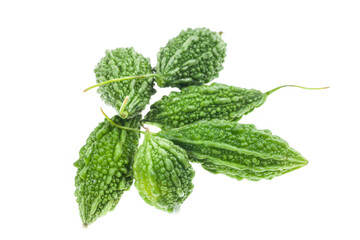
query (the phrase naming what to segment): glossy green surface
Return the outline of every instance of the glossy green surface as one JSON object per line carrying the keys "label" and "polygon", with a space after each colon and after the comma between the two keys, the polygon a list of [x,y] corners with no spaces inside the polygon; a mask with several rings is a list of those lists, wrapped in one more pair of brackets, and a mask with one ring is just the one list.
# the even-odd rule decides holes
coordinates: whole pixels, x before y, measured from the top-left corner
{"label": "glossy green surface", "polygon": [[240,120],[242,116],[247,114],[263,104],[265,102],[267,95],[255,89],[245,89],[218,83],[213,83],[209,85],[195,86],[184,87],[179,93],[174,91],[169,94],[169,96],[163,96],[162,99],[154,103],[144,118],[143,122],[161,127],[163,129],[168,129],[180,127],[197,121],[204,120],[221,119],[223,120],[236,121]]}
{"label": "glossy green surface", "polygon": [[147,132],[143,143],[139,148],[135,156],[134,163],[134,173],[135,185],[138,190],[141,197],[150,205],[154,206],[159,209],[169,212],[177,211],[181,205],[193,190],[192,180],[195,173],[190,164],[185,150],[175,145],[170,141],[153,135]]}
{"label": "glossy green surface", "polygon": [[[133,181],[132,172],[133,159],[139,142],[139,133],[120,129],[115,127],[106,120],[98,125],[93,131],[88,138],[85,145],[80,149],[79,158],[74,164],[77,169],[75,180],[76,191],[75,192],[79,206],[81,220],[85,226],[93,222],[99,217],[104,215],[109,211],[114,209],[124,191],[129,189]],[[141,128],[139,123],[141,116],[140,115],[128,120],[123,120],[116,115],[112,119],[116,124],[136,129]]]}
{"label": "glossy green surface", "polygon": [[[140,80],[134,79],[124,81],[114,82],[100,86],[97,91],[101,94],[101,98],[109,105],[110,105],[116,109],[122,118],[130,118],[140,113],[149,102],[151,96],[156,93],[154,86],[154,80],[153,76],[148,78],[144,78]],[[107,50],[105,56],[100,61],[94,70],[96,77],[96,82],[99,83],[114,79],[131,76],[143,75],[152,73],[152,68],[149,59],[138,53],[132,48],[119,48],[112,50]],[[121,113],[120,109],[126,96],[129,96],[129,100],[122,112]]]}
{"label": "glossy green surface", "polygon": [[254,125],[241,124],[220,120],[212,120],[210,121],[200,121],[186,126],[157,133],[156,135],[166,138],[170,140],[187,151],[190,160],[201,163],[204,168],[213,173],[221,173],[239,180],[246,179],[256,181],[262,179],[271,179],[275,177],[302,167],[306,165],[308,161],[298,152],[290,147],[286,141],[277,136],[271,134],[269,130],[257,130]]}
{"label": "glossy green surface", "polygon": [[156,68],[156,73],[160,76],[155,80],[160,87],[177,87],[181,88],[186,86],[203,84],[208,82],[219,76],[219,72],[223,69],[223,64],[226,53],[226,46],[219,33],[213,32],[206,28],[189,29],[181,31],[181,33],[176,37],[168,41],[165,47],[162,47],[158,53],[157,58],[158,62]]}

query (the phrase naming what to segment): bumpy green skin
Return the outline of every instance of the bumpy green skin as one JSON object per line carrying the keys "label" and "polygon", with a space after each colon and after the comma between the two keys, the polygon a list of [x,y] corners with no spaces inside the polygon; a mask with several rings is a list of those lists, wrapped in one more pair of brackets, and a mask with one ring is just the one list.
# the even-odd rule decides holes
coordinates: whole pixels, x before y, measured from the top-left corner
{"label": "bumpy green skin", "polygon": [[157,57],[158,63],[156,67],[156,72],[161,76],[155,80],[160,87],[178,87],[180,88],[191,85],[197,85],[206,83],[218,77],[219,73],[223,68],[222,64],[226,55],[226,46],[219,33],[213,32],[206,28],[202,28],[190,29],[184,30],[176,37],[170,40],[165,47],[162,47],[158,53]]}
{"label": "bumpy green skin", "polygon": [[[151,96],[156,93],[154,86],[154,78],[144,78],[142,79],[135,79],[116,82],[111,83],[100,86],[97,91],[101,94],[101,98],[109,105],[115,108],[119,113],[121,118],[130,118],[140,113],[149,102]],[[152,68],[149,59],[138,53],[132,48],[118,48],[113,50],[107,50],[105,57],[102,58],[94,70],[96,77],[96,82],[99,83],[109,80],[130,76],[134,76],[148,74],[152,74]],[[125,114],[121,114],[120,111],[121,106],[126,96],[130,97],[125,109]]]}
{"label": "bumpy green skin", "polygon": [[[73,164],[77,169],[75,180],[76,189],[75,194],[78,203],[82,222],[86,226],[105,214],[109,211],[114,209],[124,191],[129,189],[133,180],[132,173],[133,157],[139,144],[139,133],[131,131],[122,130],[110,124],[108,119],[98,125],[93,131],[88,138],[85,145],[80,149],[79,160]],[[128,120],[122,120],[119,116],[115,116],[111,119],[116,123],[123,126],[139,129],[141,115]]]}
{"label": "bumpy green skin", "polygon": [[148,112],[143,121],[148,124],[156,125],[164,130],[183,126],[201,120],[206,120],[219,119],[233,121],[239,121],[243,115],[245,115],[252,111],[257,107],[261,106],[265,102],[267,95],[257,90],[240,88],[217,83],[213,83],[210,85],[194,86],[190,86],[182,89],[181,92],[171,92],[169,96],[165,96],[160,100],[151,105],[150,111]]}
{"label": "bumpy green skin", "polygon": [[146,133],[143,144],[139,148],[135,156],[134,163],[134,173],[135,185],[138,190],[141,197],[150,205],[154,206],[159,209],[169,212],[177,211],[181,205],[193,190],[192,180],[194,176],[194,171],[189,162],[186,151],[175,145],[171,141],[158,137],[154,136],[150,133]]}
{"label": "bumpy green skin", "polygon": [[289,147],[288,143],[284,140],[277,136],[272,135],[269,130],[257,130],[254,125],[241,124],[220,120],[212,120],[210,121],[201,121],[175,129],[160,132],[156,135],[169,139],[187,151],[190,160],[201,163],[204,168],[213,173],[221,173],[239,180],[246,179],[256,181],[262,179],[271,179],[304,166],[307,164],[307,160],[302,157],[299,152]]}

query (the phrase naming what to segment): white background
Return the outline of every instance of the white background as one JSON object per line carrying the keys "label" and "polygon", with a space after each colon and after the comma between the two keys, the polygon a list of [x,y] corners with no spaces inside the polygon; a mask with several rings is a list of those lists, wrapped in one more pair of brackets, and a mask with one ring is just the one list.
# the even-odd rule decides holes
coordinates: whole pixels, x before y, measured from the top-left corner
{"label": "white background", "polygon": [[[360,71],[360,14],[359,1],[320,1],[312,0],[290,1],[194,1],[0,1],[0,66],[1,82],[0,102],[1,108],[0,143],[0,239],[247,239],[360,239],[360,153],[359,111]],[[260,129],[267,129],[287,140],[291,146],[302,153],[310,161],[306,167],[269,181],[251,182],[246,180],[240,181],[207,172],[195,164],[194,191],[184,203],[179,213],[171,215],[147,205],[140,197],[134,187],[123,195],[116,209],[87,228],[82,228],[74,193],[74,178],[76,170],[72,165],[88,135],[103,118],[99,109],[101,105],[109,115],[115,114],[114,110],[104,104],[94,89],[83,95],[82,90],[95,83],[93,69],[107,49],[132,46],[156,65],[156,52],[169,40],[188,27],[207,27],[214,31],[222,31],[224,40],[227,44],[227,57],[218,82],[265,91],[284,84],[295,84],[310,87],[331,87],[327,90],[313,91],[291,88],[283,89],[270,96],[264,105],[242,119],[241,123],[253,123]],[[168,88],[158,90],[151,103],[170,92]]]}

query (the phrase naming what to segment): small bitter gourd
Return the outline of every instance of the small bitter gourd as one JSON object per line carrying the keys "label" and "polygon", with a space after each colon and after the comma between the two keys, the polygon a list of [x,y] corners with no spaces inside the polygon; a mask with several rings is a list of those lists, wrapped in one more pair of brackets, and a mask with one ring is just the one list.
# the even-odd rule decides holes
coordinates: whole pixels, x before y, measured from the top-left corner
{"label": "small bitter gourd", "polygon": [[[133,79],[125,81],[113,82],[110,84],[105,84],[100,86],[97,91],[101,94],[101,99],[116,109],[122,118],[130,118],[140,113],[149,102],[151,96],[156,93],[154,86],[154,77],[146,77],[140,81]],[[109,80],[114,79],[136,75],[152,74],[151,60],[138,53],[132,48],[118,48],[113,50],[107,50],[105,57],[102,58],[94,70],[96,77],[96,82],[100,84]]]}
{"label": "small bitter gourd", "polygon": [[191,85],[197,85],[209,82],[219,76],[219,72],[223,69],[223,64],[226,53],[226,45],[222,39],[220,33],[213,32],[206,28],[200,28],[192,29],[190,28],[185,31],[184,30],[176,37],[170,40],[165,47],[162,47],[158,53],[157,60],[156,73],[160,75],[156,80],[157,84],[161,87],[176,87],[180,88]]}
{"label": "small bitter gourd", "polygon": [[204,120],[221,119],[231,121],[238,121],[245,115],[251,112],[256,108],[262,105],[266,100],[269,95],[280,88],[289,86],[307,89],[323,89],[321,88],[308,88],[292,85],[285,85],[274,89],[264,93],[258,90],[241,88],[218,83],[213,83],[209,85],[195,86],[189,86],[184,88],[179,92],[173,91],[168,96],[164,96],[158,101],[151,105],[150,110],[146,115],[142,121],[145,123],[158,126],[164,130],[183,126],[197,121]]}
{"label": "small bitter gourd", "polygon": [[277,136],[271,134],[269,130],[257,130],[254,125],[242,124],[220,120],[212,120],[210,121],[201,121],[178,128],[159,132],[156,135],[170,140],[187,151],[189,157],[191,161],[198,162],[207,170],[213,173],[221,173],[239,180],[246,179],[256,181],[262,179],[271,179],[275,177],[305,166],[308,162],[300,153],[290,147],[286,141]]}
{"label": "small bitter gourd", "polygon": [[[134,155],[138,146],[139,138],[139,133],[132,131],[122,130],[114,126],[107,120],[98,125],[92,132],[88,138],[85,145],[80,149],[79,158],[74,164],[77,169],[75,180],[75,184],[76,188],[75,195],[79,204],[80,216],[84,226],[94,222],[98,218],[104,215],[109,211],[114,209],[123,193],[125,191],[129,189],[133,181],[132,168]],[[111,119],[119,125],[136,129],[140,129],[140,120],[141,116],[137,116],[128,120],[122,120],[119,116],[115,116]]]}
{"label": "small bitter gourd", "polygon": [[171,141],[153,135],[149,132],[147,132],[143,143],[138,149],[135,156],[133,169],[134,171],[135,186],[138,190],[141,197],[150,205],[154,206],[159,209],[169,212],[177,211],[185,200],[193,190],[193,185],[192,180],[194,176],[194,171],[189,162],[186,151],[172,143]]}
{"label": "small bitter gourd", "polygon": [[[99,80],[97,84],[85,89],[85,91],[100,86],[107,84],[110,86],[116,82],[128,82],[129,80],[138,81],[140,85],[146,79],[150,79],[154,78],[159,87],[176,87],[181,88],[192,85],[200,85],[211,81],[219,76],[219,72],[223,69],[223,63],[226,56],[226,44],[221,38],[221,34],[212,31],[206,28],[198,28],[192,29],[190,28],[185,31],[184,30],[176,37],[168,41],[165,47],[160,48],[157,57],[158,62],[154,70],[155,73],[151,73],[147,67],[146,71],[128,72],[125,74],[119,74],[119,71],[111,75],[107,74],[110,70],[105,70],[106,77]],[[104,98],[111,102],[105,94]],[[123,63],[125,58],[121,58],[120,58]],[[119,84],[117,91],[121,88]],[[101,93],[106,93],[106,89]]]}

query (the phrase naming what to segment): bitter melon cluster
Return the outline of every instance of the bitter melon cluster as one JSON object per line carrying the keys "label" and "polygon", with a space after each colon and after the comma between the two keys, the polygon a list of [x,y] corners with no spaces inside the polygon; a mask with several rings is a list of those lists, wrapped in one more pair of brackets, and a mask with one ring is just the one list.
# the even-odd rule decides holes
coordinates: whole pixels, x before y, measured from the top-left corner
{"label": "bitter melon cluster", "polygon": [[[75,194],[79,206],[81,221],[86,226],[115,208],[124,192],[130,188],[134,178],[136,188],[144,201],[155,208],[169,212],[178,211],[182,203],[189,197],[194,187],[192,181],[195,173],[190,163],[200,163],[203,168],[211,173],[222,174],[238,180],[246,179],[253,181],[264,179],[271,179],[305,166],[308,161],[298,152],[289,146],[286,141],[267,130],[259,130],[254,125],[237,123],[242,117],[262,105],[270,94],[281,88],[288,86],[310,89],[322,88],[308,88],[292,85],[283,85],[264,93],[254,89],[246,89],[219,83],[206,84],[219,76],[226,54],[226,45],[222,39],[222,34],[203,28],[188,29],[170,40],[157,54],[157,66],[151,67],[150,60],[131,48],[119,48],[106,51],[106,56],[102,58],[95,68],[96,84],[84,91],[97,87],[101,98],[119,113],[111,119],[104,113],[106,120],[98,125],[88,138],[85,145],[80,149],[79,159],[73,164],[77,169],[75,180]],[[151,97],[155,93],[154,82],[160,87],[178,87],[181,91],[174,91],[150,106],[150,110],[142,120],[141,113],[149,102]],[[161,132],[151,133],[146,127],[146,132],[138,130],[143,123],[161,127]],[[138,147],[140,133],[145,134],[143,143]]]}

